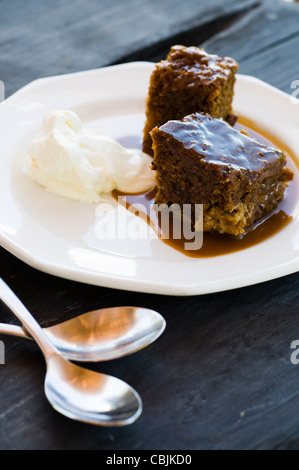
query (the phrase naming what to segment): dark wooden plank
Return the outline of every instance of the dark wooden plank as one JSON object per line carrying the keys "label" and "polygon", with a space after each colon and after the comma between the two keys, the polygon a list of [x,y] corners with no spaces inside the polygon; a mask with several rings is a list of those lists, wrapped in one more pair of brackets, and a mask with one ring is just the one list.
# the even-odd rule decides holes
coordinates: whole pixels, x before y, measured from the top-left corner
{"label": "dark wooden plank", "polygon": [[[218,33],[224,30],[224,31],[233,24],[238,23],[241,18],[261,6],[259,2],[254,2],[249,4],[239,3],[232,9],[227,12],[220,13],[221,16],[215,16],[212,20],[208,20],[205,22],[199,21],[194,27],[190,27],[178,33],[172,35],[156,43],[151,44],[147,47],[143,47],[119,59],[114,63],[121,63],[139,60],[147,60],[155,62],[159,61],[165,58],[167,55],[171,46],[175,44],[192,45],[197,45],[212,37],[213,38]],[[220,15],[218,11],[216,15]]]}
{"label": "dark wooden plank", "polygon": [[[5,83],[7,96],[34,79],[43,77],[95,68],[119,61],[132,52],[141,50],[168,38],[193,29],[199,30],[201,26],[216,19],[235,14],[256,4],[258,0],[201,0],[200,2],[192,0],[165,0],[161,1],[135,0],[117,1],[99,0],[54,0],[27,0],[25,5],[22,0],[1,0],[0,5],[0,79]],[[211,28],[209,35],[215,33]],[[202,39],[209,37],[205,35]]]}
{"label": "dark wooden plank", "polygon": [[206,41],[205,46],[214,47],[222,54],[227,55],[229,46],[233,48],[236,60],[243,61],[253,57],[267,49],[271,49],[277,45],[299,35],[298,25],[299,5],[282,2],[281,0],[264,0],[257,8],[253,9],[230,27],[221,32],[214,35],[211,40]]}
{"label": "dark wooden plank", "polygon": [[297,59],[299,44],[299,4],[291,4],[275,0],[266,0],[259,7],[252,10],[239,21],[202,44],[207,50],[224,55],[230,55],[240,62],[240,73],[250,74],[262,79],[275,86],[289,93],[292,93],[291,82],[299,79],[299,63]]}

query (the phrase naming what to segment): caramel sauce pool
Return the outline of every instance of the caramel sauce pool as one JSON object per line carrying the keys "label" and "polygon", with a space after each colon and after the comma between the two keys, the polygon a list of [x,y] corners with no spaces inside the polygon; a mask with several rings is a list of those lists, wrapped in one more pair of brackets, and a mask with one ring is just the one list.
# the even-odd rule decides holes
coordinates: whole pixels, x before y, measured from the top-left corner
{"label": "caramel sauce pool", "polygon": [[[275,235],[290,223],[299,200],[299,188],[298,173],[295,162],[296,158],[288,148],[274,137],[255,129],[252,123],[244,118],[239,118],[238,122],[233,126],[237,129],[243,129],[249,132],[250,137],[254,138],[263,144],[278,148],[286,154],[287,158],[287,166],[293,170],[295,174],[294,180],[289,185],[285,192],[284,198],[275,211],[259,221],[241,238],[236,238],[232,236],[214,233],[203,232],[203,245],[200,250],[188,251],[184,249],[185,242],[191,241],[183,238],[178,240],[170,237],[170,239],[163,239],[158,219],[150,216],[150,208],[155,199],[156,189],[146,193],[134,195],[121,193],[117,191],[113,191],[113,197],[117,199],[125,196],[127,209],[133,209],[135,204],[139,204],[137,215],[144,219],[155,230],[162,242],[192,258],[205,258],[218,256],[236,252],[243,250],[258,244]],[[139,210],[140,206],[144,206],[144,211]]]}

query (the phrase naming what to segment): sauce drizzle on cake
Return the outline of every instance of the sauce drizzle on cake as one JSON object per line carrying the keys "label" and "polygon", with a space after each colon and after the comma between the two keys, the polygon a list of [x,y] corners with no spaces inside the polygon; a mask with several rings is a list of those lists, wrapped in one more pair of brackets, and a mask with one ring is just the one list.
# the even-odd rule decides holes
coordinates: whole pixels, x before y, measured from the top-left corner
{"label": "sauce drizzle on cake", "polygon": [[[240,251],[256,245],[275,235],[288,225],[292,221],[292,217],[298,205],[299,199],[299,191],[298,170],[295,165],[296,157],[292,153],[290,149],[285,147],[283,143],[263,131],[258,130],[244,118],[240,118],[239,122],[235,126],[236,129],[244,129],[253,137],[257,139],[262,144],[274,147],[279,147],[287,156],[287,163],[290,168],[294,170],[295,176],[294,180],[290,182],[288,187],[285,192],[285,197],[278,207],[264,218],[260,220],[253,226],[241,238],[216,233],[204,232],[203,237],[203,245],[201,249],[197,251],[187,251],[183,248],[186,241],[184,238],[178,240],[170,238],[169,240],[163,239],[162,241],[176,250],[191,258],[205,258],[218,256]],[[143,206],[145,210],[140,212],[140,217],[147,221],[161,238],[161,231],[157,218],[149,218],[151,204],[154,204],[157,190],[148,192],[137,195],[133,195],[116,192],[112,193],[116,199],[120,196],[126,196],[126,204],[127,208],[138,204],[138,208]]]}

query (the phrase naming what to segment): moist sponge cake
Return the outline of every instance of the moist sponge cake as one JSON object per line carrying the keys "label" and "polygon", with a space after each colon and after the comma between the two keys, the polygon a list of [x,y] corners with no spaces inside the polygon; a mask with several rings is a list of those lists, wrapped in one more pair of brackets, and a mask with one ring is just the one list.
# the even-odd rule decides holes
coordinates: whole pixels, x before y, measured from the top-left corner
{"label": "moist sponge cake", "polygon": [[[217,119],[202,113],[196,113],[181,120],[170,121],[160,127],[155,127],[151,133],[154,152],[153,167],[156,171],[157,192],[156,203],[176,204],[203,204],[203,230],[240,236],[257,221],[273,211],[283,198],[286,187],[293,178],[293,172],[286,168],[286,157],[280,150],[261,144],[247,135],[234,129],[222,119]],[[193,220],[195,227],[197,221]]]}
{"label": "moist sponge cake", "polygon": [[143,151],[153,156],[150,132],[154,127],[158,127],[170,120],[177,120],[196,112],[207,113],[217,118],[227,119],[231,113],[235,76],[238,69],[238,63],[230,58],[222,58],[216,55],[212,55],[196,47],[173,46],[168,55],[167,59],[157,64],[151,76],[146,109],[146,122],[144,130]]}

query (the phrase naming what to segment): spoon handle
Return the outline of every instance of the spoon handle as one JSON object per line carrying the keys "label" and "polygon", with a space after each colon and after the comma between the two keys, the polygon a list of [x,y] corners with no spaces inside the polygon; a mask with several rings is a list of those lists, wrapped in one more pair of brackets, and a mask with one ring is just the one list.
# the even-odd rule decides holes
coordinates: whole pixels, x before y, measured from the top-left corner
{"label": "spoon handle", "polygon": [[32,340],[32,339],[26,332],[22,327],[15,325],[8,324],[4,324],[0,323],[0,334],[2,334],[10,336],[16,336],[21,338],[28,339]]}
{"label": "spoon handle", "polygon": [[15,315],[22,323],[26,329],[35,340],[43,352],[46,359],[49,359],[51,355],[60,353],[56,349],[47,338],[41,327],[39,325],[23,304],[3,280],[4,279],[0,278],[0,299]]}

